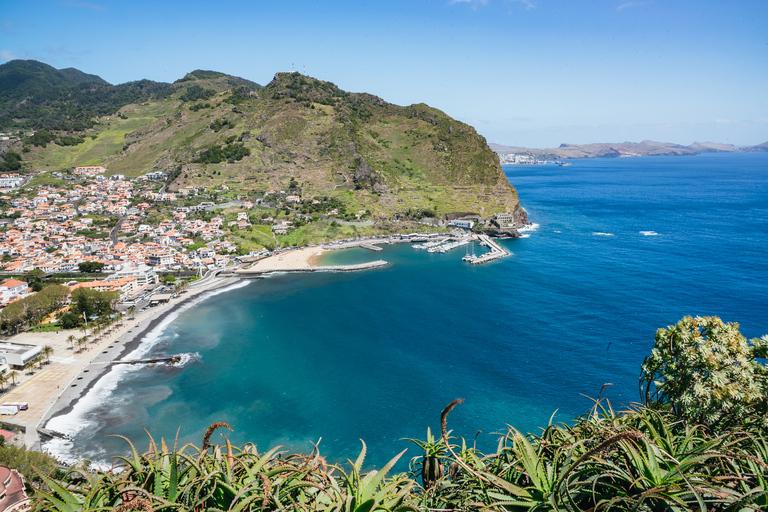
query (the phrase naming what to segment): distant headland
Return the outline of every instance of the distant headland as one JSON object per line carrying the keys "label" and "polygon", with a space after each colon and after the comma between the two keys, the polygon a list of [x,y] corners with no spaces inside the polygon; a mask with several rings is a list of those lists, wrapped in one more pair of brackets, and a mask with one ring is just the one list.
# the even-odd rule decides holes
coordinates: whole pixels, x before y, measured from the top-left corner
{"label": "distant headland", "polygon": [[768,152],[768,141],[754,146],[737,146],[729,144],[707,142],[701,143],[697,142],[687,146],[683,145],[645,140],[639,143],[630,142],[616,143],[562,144],[556,148],[539,149],[510,146],[493,143],[489,144],[492,150],[498,154],[502,165],[507,165],[531,163],[537,160],[550,160],[592,158],[638,157],[647,156],[688,156],[709,153],[764,152]]}

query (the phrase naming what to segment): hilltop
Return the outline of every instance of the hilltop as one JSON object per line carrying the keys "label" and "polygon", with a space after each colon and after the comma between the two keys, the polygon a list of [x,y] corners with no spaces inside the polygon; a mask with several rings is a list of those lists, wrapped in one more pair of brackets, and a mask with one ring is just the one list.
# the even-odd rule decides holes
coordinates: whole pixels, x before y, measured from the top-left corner
{"label": "hilltop", "polygon": [[[347,92],[330,83],[296,73],[279,73],[264,87],[248,80],[213,71],[196,70],[170,85],[146,80],[113,86],[96,76],[73,70],[58,70],[34,61],[13,61],[0,66],[0,86],[12,84],[0,98],[0,130],[25,129],[25,135],[12,149],[23,149],[23,168],[57,172],[81,165],[106,165],[109,173],[135,177],[155,170],[168,174],[167,190],[173,192],[187,187],[223,191],[225,196],[255,199],[280,191],[306,199],[325,197],[341,203],[347,212],[364,212],[371,220],[390,221],[400,218],[437,218],[473,212],[486,218],[497,212],[516,213],[521,224],[525,219],[516,192],[503,173],[496,155],[474,129],[425,104],[398,106],[370,94]],[[30,138],[29,127],[39,130]]]}

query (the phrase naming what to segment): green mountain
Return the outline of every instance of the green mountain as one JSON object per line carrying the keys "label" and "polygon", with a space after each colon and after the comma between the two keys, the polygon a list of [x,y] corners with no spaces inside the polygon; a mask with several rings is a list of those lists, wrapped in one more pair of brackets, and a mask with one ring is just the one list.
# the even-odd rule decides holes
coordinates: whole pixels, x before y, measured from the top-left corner
{"label": "green mountain", "polygon": [[84,73],[74,68],[58,70],[46,64],[32,60],[14,60],[0,66],[0,127],[6,130],[15,129],[43,129],[82,130],[92,126],[91,118],[112,113],[126,104],[147,100],[154,95],[162,95],[169,89],[169,85],[145,80],[113,86],[98,76]]}
{"label": "green mountain", "polygon": [[[280,73],[266,86],[213,71],[194,71],[172,84],[155,84],[142,90],[135,101],[125,102],[130,95],[115,92],[118,87],[135,92],[137,82],[116,86],[92,81],[54,86],[49,103],[75,108],[82,105],[80,119],[89,115],[89,128],[67,134],[80,137],[73,146],[61,137],[45,148],[28,138],[24,164],[39,169],[60,170],[79,165],[107,165],[109,172],[135,176],[154,170],[170,173],[169,191],[191,186],[212,189],[227,185],[229,194],[257,198],[270,191],[299,195],[303,198],[335,197],[349,213],[367,210],[374,219],[412,218],[474,212],[486,217],[497,212],[516,212],[522,224],[525,218],[514,189],[509,183],[487,141],[472,128],[427,105],[396,106],[370,94],[345,92],[331,83],[294,73]],[[95,87],[110,91],[111,102],[84,103],[85,96],[72,93]],[[28,124],[40,123],[40,117],[29,116]],[[0,106],[3,118],[7,118],[7,102]]]}

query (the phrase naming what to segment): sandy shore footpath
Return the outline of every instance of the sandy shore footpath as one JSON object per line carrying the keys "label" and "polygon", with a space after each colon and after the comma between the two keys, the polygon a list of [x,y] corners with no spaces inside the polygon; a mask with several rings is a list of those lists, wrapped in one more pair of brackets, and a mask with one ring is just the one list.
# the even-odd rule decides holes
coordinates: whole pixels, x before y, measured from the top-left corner
{"label": "sandy shore footpath", "polygon": [[306,247],[277,254],[257,261],[248,267],[234,272],[241,275],[286,271],[295,271],[319,267],[318,262],[323,253],[331,251],[360,247],[375,246],[383,244],[404,243],[410,243],[410,240],[404,240],[399,237],[350,240],[312,247]]}
{"label": "sandy shore footpath", "polygon": [[277,271],[289,269],[302,269],[316,266],[319,256],[326,252],[326,249],[322,247],[308,247],[274,255],[263,259],[256,262],[247,269],[251,271]]}
{"label": "sandy shore footpath", "polygon": [[36,428],[43,427],[51,417],[68,413],[77,401],[86,394],[100,377],[112,368],[105,362],[124,358],[138,347],[145,335],[153,329],[168,315],[183,305],[207,292],[236,283],[238,279],[218,279],[204,286],[189,289],[187,293],[165,305],[155,307],[136,315],[135,319],[126,317],[121,327],[115,327],[95,342],[90,341],[82,352],[72,349],[67,341],[68,335],[83,336],[81,331],[65,331],[41,333],[24,333],[13,337],[8,341],[39,345],[50,345],[55,349],[50,364],[30,375],[21,374],[18,384],[2,397],[3,402],[29,402],[29,409],[12,416],[3,416],[2,421],[26,426],[25,444],[28,448],[41,449]]}

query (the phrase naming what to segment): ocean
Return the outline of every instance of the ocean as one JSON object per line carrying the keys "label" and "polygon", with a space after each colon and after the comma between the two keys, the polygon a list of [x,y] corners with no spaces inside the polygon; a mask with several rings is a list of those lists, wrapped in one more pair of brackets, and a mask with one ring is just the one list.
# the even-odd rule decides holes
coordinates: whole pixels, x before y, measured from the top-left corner
{"label": "ocean", "polygon": [[[537,432],[550,421],[567,422],[588,411],[604,383],[612,383],[603,393],[617,409],[638,401],[639,366],[652,347],[655,331],[689,315],[715,315],[739,325],[749,339],[768,333],[768,154],[710,154],[701,156],[574,160],[570,166],[509,166],[503,168],[535,225],[522,239],[501,241],[514,255],[485,265],[471,266],[462,261],[464,247],[441,255],[411,248],[408,243],[389,246],[379,254],[359,248],[325,254],[323,264],[357,263],[382,258],[393,265],[367,272],[276,275],[221,290],[171,316],[148,336],[137,355],[186,353],[184,366],[115,367],[68,415],[54,418],[47,427],[72,434],[72,442],[54,440],[43,447],[61,457],[104,461],[129,449],[124,441],[108,434],[126,435],[142,448],[148,442],[144,427],[154,436],[201,444],[202,433],[211,422],[227,421],[235,431],[226,434],[235,443],[255,442],[261,451],[280,444],[290,451],[309,452],[318,441],[321,453],[334,462],[356,457],[365,440],[369,464],[379,466],[410,445],[406,460],[419,452],[406,438],[424,438],[428,427],[439,433],[440,411],[456,397],[466,400],[448,416],[452,435],[487,452],[495,449],[498,434],[511,425],[525,432]],[[224,442],[217,432],[212,442]]]}

